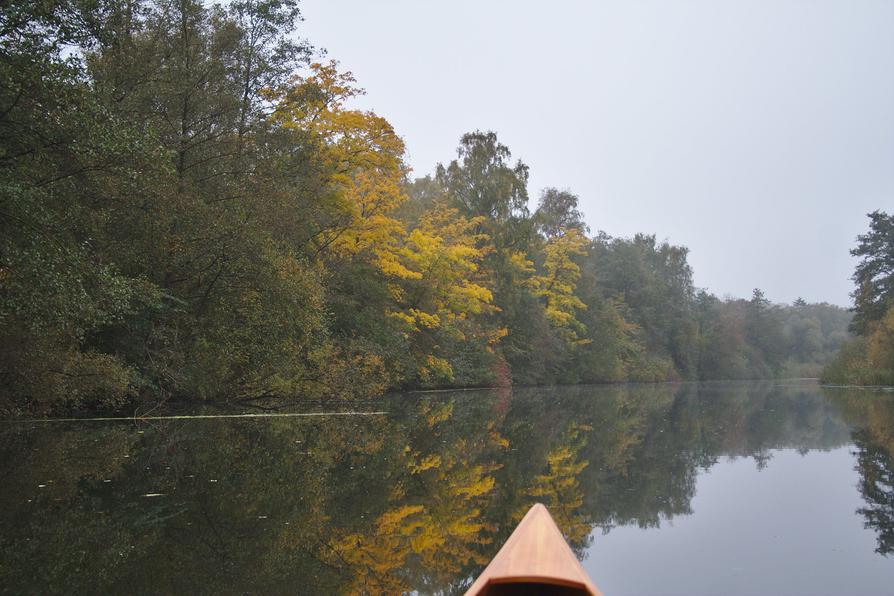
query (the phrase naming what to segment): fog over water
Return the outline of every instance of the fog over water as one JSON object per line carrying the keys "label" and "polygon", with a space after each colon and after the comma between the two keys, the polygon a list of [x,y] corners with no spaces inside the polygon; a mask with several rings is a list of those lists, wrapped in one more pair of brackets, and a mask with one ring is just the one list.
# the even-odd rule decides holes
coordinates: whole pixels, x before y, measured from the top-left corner
{"label": "fog over water", "polygon": [[361,103],[389,119],[405,139],[416,176],[431,172],[437,162],[451,159],[461,133],[489,128],[531,167],[532,201],[544,186],[567,187],[580,195],[590,228],[622,236],[644,231],[689,247],[696,284],[720,295],[747,296],[756,285],[775,301],[804,299],[848,305],[854,261],[847,255],[857,234],[865,232],[869,210],[894,210],[894,1],[747,2],[743,1],[643,2],[447,2],[304,0],[305,35],[355,74],[368,93]]}

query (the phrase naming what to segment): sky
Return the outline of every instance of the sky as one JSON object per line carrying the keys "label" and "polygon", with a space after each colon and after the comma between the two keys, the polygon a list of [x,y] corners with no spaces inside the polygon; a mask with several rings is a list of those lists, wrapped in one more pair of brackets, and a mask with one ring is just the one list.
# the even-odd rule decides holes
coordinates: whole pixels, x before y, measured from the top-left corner
{"label": "sky", "polygon": [[848,254],[872,210],[894,211],[894,0],[690,0],[540,1],[302,0],[302,36],[352,71],[367,94],[358,104],[387,118],[406,142],[409,162],[417,177],[431,173],[437,163],[453,160],[460,135],[471,130],[492,130],[530,169],[531,208],[544,187],[567,189],[578,195],[590,229],[622,237],[644,232],[689,248],[695,284],[720,296],[748,297],[757,286],[775,303],[797,299],[850,306],[851,276],[856,261]]}

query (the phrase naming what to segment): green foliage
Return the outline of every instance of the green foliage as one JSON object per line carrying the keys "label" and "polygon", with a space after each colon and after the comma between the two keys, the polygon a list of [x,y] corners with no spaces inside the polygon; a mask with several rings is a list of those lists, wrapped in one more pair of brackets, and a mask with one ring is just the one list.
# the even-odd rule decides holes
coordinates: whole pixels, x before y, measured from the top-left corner
{"label": "green foliage", "polygon": [[[300,15],[295,0],[244,0],[211,6],[198,1],[57,0],[6,4],[0,10],[0,362],[0,409],[49,411],[90,407],[120,408],[140,399],[250,400],[262,397],[336,397],[377,395],[388,388],[666,380],[803,374],[827,357],[844,335],[803,303],[790,321],[762,298],[743,303],[696,300],[686,249],[643,234],[626,239],[588,235],[576,195],[566,190],[544,189],[533,215],[528,207],[528,170],[492,132],[475,131],[461,137],[456,159],[420,179],[409,181],[403,140],[385,118],[350,106],[364,91],[336,62],[317,63],[315,51],[295,34]],[[874,291],[867,304],[886,300],[886,215],[874,214],[873,232],[864,239],[865,272]]]}
{"label": "green foliage", "polygon": [[868,234],[857,236],[858,244],[851,252],[852,256],[859,257],[860,261],[856,267],[853,277],[856,287],[853,293],[855,301],[853,331],[859,334],[866,334],[871,324],[882,319],[887,311],[894,306],[894,217],[879,210],[869,214],[870,228]]}
{"label": "green foliage", "polygon": [[601,233],[593,242],[591,251],[597,283],[607,296],[623,301],[629,308],[630,321],[641,328],[647,350],[654,353],[660,358],[669,358],[682,377],[693,378],[697,375],[695,351],[697,328],[692,311],[694,293],[691,269],[687,262],[688,248],[658,242],[654,236],[639,234],[631,239],[612,238]]}
{"label": "green foliage", "polygon": [[67,44],[92,42],[90,26],[96,24],[94,15],[73,2],[8,5],[3,8],[0,26],[0,126],[0,274],[0,376],[0,401],[42,410],[57,397],[71,406],[90,401],[117,403],[129,392],[128,366],[116,354],[100,353],[90,341],[101,328],[120,323],[139,309],[158,300],[158,290],[141,275],[124,275],[120,266],[100,249],[115,217],[139,200],[140,188],[152,174],[152,160],[160,154],[138,130],[99,102],[86,82],[79,62],[62,54]]}
{"label": "green foliage", "polygon": [[829,364],[823,370],[822,377],[825,382],[839,384],[894,386],[894,307],[892,307],[881,321],[871,324],[869,333],[847,341]]}
{"label": "green foliage", "polygon": [[824,365],[832,359],[848,336],[847,329],[852,316],[844,309],[833,305],[797,303],[790,306],[770,304],[758,289],[750,300],[720,300],[703,292],[696,298],[700,330],[699,373],[702,379],[748,379],[778,376],[800,378],[817,378]]}
{"label": "green foliage", "polygon": [[436,178],[450,196],[450,200],[470,217],[481,216],[488,218],[499,226],[528,216],[528,200],[527,183],[529,172],[528,166],[519,161],[512,165],[510,149],[499,142],[495,133],[477,131],[463,135],[457,150],[458,159],[453,161],[448,166],[438,165]]}
{"label": "green foliage", "polygon": [[540,195],[538,207],[533,217],[537,231],[546,238],[551,238],[562,234],[564,230],[575,229],[583,233],[589,232],[588,228],[584,221],[584,215],[578,208],[579,198],[569,191],[552,188],[547,188]]}
{"label": "green foliage", "polygon": [[822,378],[828,383],[867,385],[894,385],[894,218],[879,210],[867,215],[870,219],[869,233],[858,236],[858,245],[850,253],[861,258],[852,277],[857,287],[852,294],[855,300],[853,323],[850,328],[859,336],[844,344],[841,350],[822,372]]}

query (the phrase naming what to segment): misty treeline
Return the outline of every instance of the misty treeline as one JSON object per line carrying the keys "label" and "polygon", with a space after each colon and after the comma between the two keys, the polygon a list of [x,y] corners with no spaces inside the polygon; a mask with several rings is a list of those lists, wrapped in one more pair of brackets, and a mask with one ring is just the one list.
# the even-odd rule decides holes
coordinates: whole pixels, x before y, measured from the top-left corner
{"label": "misty treeline", "polygon": [[138,397],[244,400],[273,396],[375,395],[390,388],[759,377],[814,374],[846,335],[849,314],[830,305],[773,306],[758,292],[749,300],[722,300],[694,288],[686,250],[641,234],[629,239],[589,234],[574,194],[547,188],[533,207],[528,197],[528,169],[490,132],[463,135],[455,158],[431,175],[411,181],[403,141],[384,118],[352,107],[361,91],[353,77],[294,34],[301,15],[292,0],[236,0],[220,7],[191,0],[25,0],[0,6],[0,408],[11,411],[120,406]]}
{"label": "misty treeline", "polygon": [[853,340],[846,342],[836,356],[825,368],[822,374],[823,381],[834,383],[869,385],[894,385],[894,216],[881,211],[869,213],[869,231],[857,237],[857,246],[851,250],[851,255],[860,258],[852,278],[856,286],[852,294],[854,301],[854,313],[851,329],[856,336]]}

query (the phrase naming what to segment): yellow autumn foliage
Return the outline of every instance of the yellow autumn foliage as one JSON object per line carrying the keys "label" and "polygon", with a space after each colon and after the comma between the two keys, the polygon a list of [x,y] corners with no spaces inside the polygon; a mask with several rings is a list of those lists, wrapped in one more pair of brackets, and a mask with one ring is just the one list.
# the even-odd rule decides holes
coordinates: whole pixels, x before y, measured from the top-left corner
{"label": "yellow autumn foliage", "polygon": [[349,567],[352,572],[347,592],[354,594],[383,594],[400,593],[406,590],[405,583],[393,572],[402,567],[412,551],[411,541],[421,525],[417,515],[425,509],[420,505],[403,505],[384,512],[377,520],[372,534],[352,533],[330,542],[329,547],[336,556],[338,562]]}
{"label": "yellow autumn foliage", "polygon": [[[402,593],[410,590],[403,572],[408,566],[419,566],[431,575],[453,576],[470,565],[483,565],[487,560],[481,553],[481,545],[491,544],[496,528],[487,522],[483,513],[493,496],[496,483],[493,473],[499,468],[498,464],[476,458],[483,444],[491,449],[502,450],[509,446],[490,423],[480,439],[457,438],[446,442],[434,440],[435,452],[408,446],[403,450],[404,466],[410,481],[395,483],[388,508],[376,518],[371,531],[339,533],[327,543],[327,561],[348,573],[348,593]],[[437,426],[451,418],[454,407],[450,403],[423,407],[420,414],[429,418],[428,432],[438,433]],[[417,488],[421,496],[409,498],[403,484]]]}
{"label": "yellow autumn foliage", "polygon": [[583,492],[578,478],[589,462],[579,460],[579,455],[587,441],[582,431],[591,430],[584,425],[572,425],[562,436],[558,444],[549,451],[546,460],[546,472],[536,477],[527,494],[546,504],[567,539],[573,543],[579,543],[587,538],[590,530],[590,526],[580,512],[583,505]]}
{"label": "yellow autumn foliage", "polygon": [[313,63],[310,75],[293,77],[285,88],[268,90],[265,97],[276,105],[270,119],[282,128],[310,135],[320,146],[319,159],[328,176],[327,182],[332,192],[336,193],[347,216],[342,224],[331,230],[327,245],[330,252],[343,257],[365,255],[387,276],[400,279],[418,277],[418,273],[407,270],[398,254],[405,231],[401,223],[390,214],[406,199],[401,184],[409,170],[403,160],[405,145],[389,122],[371,111],[354,110],[344,107],[347,101],[364,93],[350,72],[340,72],[336,61],[325,64]]}
{"label": "yellow autumn foliage", "polygon": [[[417,227],[406,236],[399,252],[395,253],[407,273],[401,276],[400,289],[391,293],[400,308],[387,314],[402,323],[406,335],[419,338],[417,345],[425,351],[418,355],[420,379],[426,382],[452,378],[452,368],[448,360],[431,352],[438,347],[430,340],[424,341],[417,336],[429,334],[436,330],[461,340],[465,338],[458,324],[472,316],[495,311],[492,291],[485,285],[480,272],[480,264],[485,254],[488,239],[479,231],[482,218],[467,218],[460,215],[457,209],[438,206],[422,216]],[[496,333],[486,339],[490,343],[495,343],[503,335]]]}
{"label": "yellow autumn foliage", "polygon": [[586,254],[587,239],[578,228],[568,228],[561,234],[547,240],[544,249],[543,273],[531,277],[529,285],[533,293],[545,301],[545,314],[550,323],[566,341],[572,344],[588,343],[579,337],[587,330],[576,318],[576,313],[588,307],[574,293],[581,275],[580,268],[573,259],[574,256],[582,256]]}

